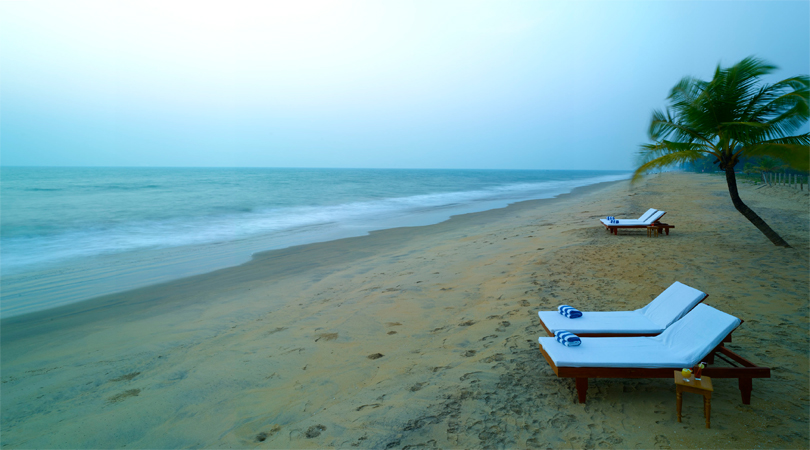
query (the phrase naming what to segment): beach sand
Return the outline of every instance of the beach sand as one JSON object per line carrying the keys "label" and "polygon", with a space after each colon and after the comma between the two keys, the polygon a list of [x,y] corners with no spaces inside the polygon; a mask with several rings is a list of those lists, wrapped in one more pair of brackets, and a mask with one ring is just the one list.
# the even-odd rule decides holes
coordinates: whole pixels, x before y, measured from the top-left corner
{"label": "beach sand", "polygon": [[[810,207],[807,191],[740,184],[741,197],[794,247],[777,248],[733,208],[722,175],[669,173],[649,176],[633,186],[624,181],[593,186],[556,199],[524,202],[502,209],[455,217],[439,225],[378,231],[370,235],[264,253],[245,265],[2,321],[2,446],[6,448],[145,448],[209,447],[307,448],[535,448],[806,448],[810,447],[809,306]],[[771,379],[755,379],[751,405],[742,405],[735,379],[715,379],[710,429],[705,429],[700,396],[685,393],[683,423],[676,423],[674,382],[669,379],[591,379],[587,404],[577,404],[573,380],[557,378],[538,350],[537,337],[544,334],[536,313],[566,303],[586,311],[640,309],[676,280],[711,294],[706,303],[745,320],[728,347],[757,364],[773,368]],[[663,221],[675,225],[669,236],[648,238],[644,229],[609,235],[596,219],[606,216],[637,217],[651,207],[668,211]]]}

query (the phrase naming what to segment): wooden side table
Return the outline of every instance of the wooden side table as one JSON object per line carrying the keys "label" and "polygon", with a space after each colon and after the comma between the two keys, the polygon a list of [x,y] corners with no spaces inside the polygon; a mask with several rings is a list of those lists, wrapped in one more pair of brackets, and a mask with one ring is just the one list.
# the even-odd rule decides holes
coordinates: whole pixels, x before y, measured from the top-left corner
{"label": "wooden side table", "polygon": [[710,428],[711,398],[713,390],[712,382],[710,377],[703,375],[700,380],[696,380],[693,375],[690,379],[684,379],[680,370],[674,371],[674,379],[676,386],[676,399],[677,421],[681,423],[682,401],[682,392],[690,392],[702,395],[704,397],[703,401],[704,405],[704,412],[706,423],[706,428]]}
{"label": "wooden side table", "polygon": [[647,231],[647,236],[650,237],[652,236],[657,237],[660,231],[658,227],[654,225],[652,225],[646,227]]}

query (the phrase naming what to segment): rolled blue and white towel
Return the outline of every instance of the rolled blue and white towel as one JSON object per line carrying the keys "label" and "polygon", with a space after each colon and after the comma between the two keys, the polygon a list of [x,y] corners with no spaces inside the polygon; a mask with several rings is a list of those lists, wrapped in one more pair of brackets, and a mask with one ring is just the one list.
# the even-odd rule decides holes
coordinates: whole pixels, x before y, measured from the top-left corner
{"label": "rolled blue and white towel", "polygon": [[566,305],[560,305],[558,308],[559,313],[564,316],[571,319],[576,318],[582,317],[582,312],[570,306]]}
{"label": "rolled blue and white towel", "polygon": [[560,330],[555,333],[555,337],[557,341],[566,346],[577,346],[581,345],[581,339],[574,334],[564,330]]}

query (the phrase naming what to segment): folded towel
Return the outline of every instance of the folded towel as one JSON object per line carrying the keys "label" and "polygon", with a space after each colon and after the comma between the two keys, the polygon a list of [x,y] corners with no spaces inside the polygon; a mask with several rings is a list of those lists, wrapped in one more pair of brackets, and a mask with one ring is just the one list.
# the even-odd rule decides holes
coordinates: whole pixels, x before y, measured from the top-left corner
{"label": "folded towel", "polygon": [[560,331],[555,332],[555,337],[557,341],[566,346],[577,346],[581,345],[581,339],[577,336],[567,331],[563,330],[558,330]]}
{"label": "folded towel", "polygon": [[584,314],[578,310],[570,306],[566,305],[561,305],[557,308],[561,315],[571,319],[580,317]]}

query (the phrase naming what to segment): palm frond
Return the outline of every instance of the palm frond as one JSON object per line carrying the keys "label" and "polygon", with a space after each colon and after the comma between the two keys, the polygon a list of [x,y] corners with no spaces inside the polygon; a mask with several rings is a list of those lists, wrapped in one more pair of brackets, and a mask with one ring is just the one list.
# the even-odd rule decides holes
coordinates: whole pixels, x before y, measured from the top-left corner
{"label": "palm frond", "polygon": [[805,158],[790,155],[802,152],[790,146],[806,145],[804,138],[790,136],[807,124],[810,113],[810,77],[804,75],[788,78],[773,84],[759,85],[760,77],[774,71],[776,67],[758,58],[748,57],[728,68],[718,65],[713,78],[707,81],[685,76],[672,89],[668,97],[669,104],[665,111],[653,111],[648,134],[655,143],[641,147],[641,167],[658,167],[650,163],[673,159],[675,153],[697,151],[716,156],[726,168],[742,155],[771,154],[791,164],[806,166]]}
{"label": "palm frond", "polygon": [[804,171],[810,170],[810,134],[805,134],[801,135],[785,137],[764,141],[750,146],[745,149],[746,156],[768,156],[777,158],[783,161],[793,168]]}
{"label": "palm frond", "polygon": [[636,170],[631,178],[631,182],[635,182],[642,178],[643,174],[652,169],[669,167],[676,164],[694,161],[699,159],[705,156],[704,151],[698,150],[685,150],[681,151],[661,154],[660,155],[641,164]]}
{"label": "palm frond", "polygon": [[658,140],[671,136],[676,140],[689,142],[697,140],[706,143],[711,143],[711,139],[705,136],[698,130],[693,129],[680,122],[679,123],[668,108],[665,114],[660,111],[654,111],[652,117],[648,133],[651,139]]}

